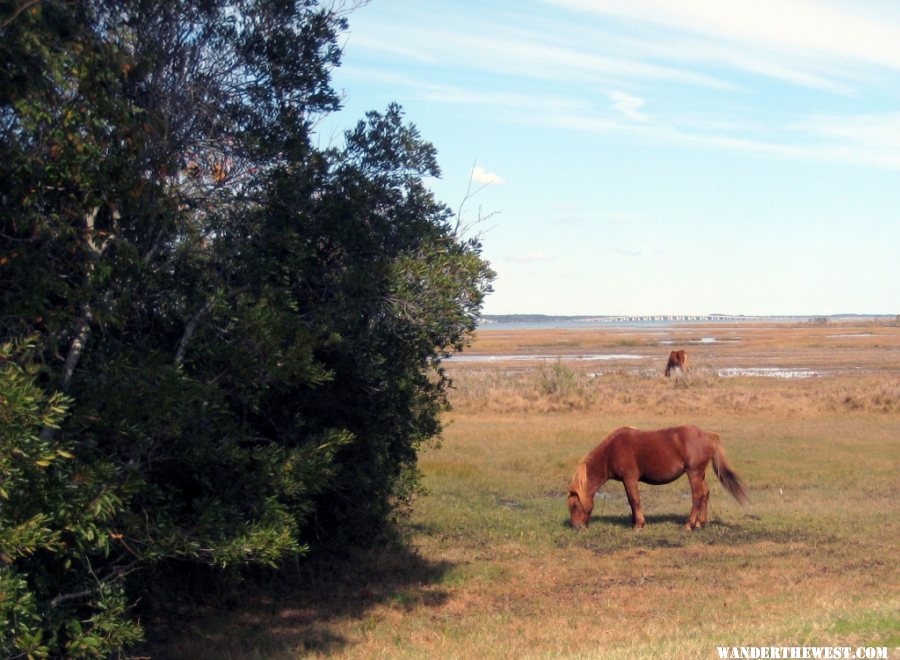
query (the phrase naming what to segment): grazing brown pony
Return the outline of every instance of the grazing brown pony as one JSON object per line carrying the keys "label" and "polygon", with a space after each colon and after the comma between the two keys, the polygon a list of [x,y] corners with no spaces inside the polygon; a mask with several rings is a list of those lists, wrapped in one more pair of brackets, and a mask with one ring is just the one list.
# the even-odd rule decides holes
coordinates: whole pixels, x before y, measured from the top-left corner
{"label": "grazing brown pony", "polygon": [[688,364],[687,355],[684,350],[678,350],[676,351],[671,351],[668,360],[665,370],[665,376],[669,377],[671,373],[677,369],[682,374],[686,373]]}
{"label": "grazing brown pony", "polygon": [[639,481],[656,485],[670,483],[686,473],[690,482],[692,497],[692,507],[685,529],[696,529],[707,523],[707,509],[709,489],[705,481],[706,469],[711,460],[716,475],[727,491],[743,504],[748,500],[740,480],[727,463],[719,435],[688,425],[653,431],[644,431],[631,427],[622,427],[611,433],[579,462],[570,486],[567,504],[572,525],[577,529],[587,525],[592,511],[596,492],[609,478],[623,482],[632,513],[633,527],[639,529],[645,526],[638,485]]}

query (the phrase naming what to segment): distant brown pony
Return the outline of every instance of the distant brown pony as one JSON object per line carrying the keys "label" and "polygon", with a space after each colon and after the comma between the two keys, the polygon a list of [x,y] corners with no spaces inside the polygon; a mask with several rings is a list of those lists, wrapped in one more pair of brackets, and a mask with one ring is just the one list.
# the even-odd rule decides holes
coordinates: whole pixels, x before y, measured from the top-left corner
{"label": "distant brown pony", "polygon": [[706,469],[711,460],[716,475],[727,491],[743,504],[747,499],[741,482],[727,462],[719,435],[688,425],[653,431],[644,431],[631,427],[622,427],[611,433],[579,462],[570,486],[567,504],[572,525],[577,529],[587,525],[593,508],[595,494],[608,479],[622,481],[632,512],[633,527],[639,529],[645,526],[638,485],[639,481],[656,485],[670,483],[686,473],[690,482],[692,497],[692,507],[685,529],[696,529],[707,523],[707,509],[709,489],[705,481]]}
{"label": "distant brown pony", "polygon": [[678,350],[676,351],[671,351],[668,360],[665,370],[665,376],[668,377],[677,369],[679,373],[683,374],[686,373],[688,364],[687,355],[684,350]]}

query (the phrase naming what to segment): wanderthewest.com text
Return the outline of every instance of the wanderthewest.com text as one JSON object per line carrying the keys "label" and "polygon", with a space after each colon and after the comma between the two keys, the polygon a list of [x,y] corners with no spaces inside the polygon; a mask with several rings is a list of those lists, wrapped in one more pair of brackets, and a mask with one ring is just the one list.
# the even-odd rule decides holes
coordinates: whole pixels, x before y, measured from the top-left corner
{"label": "wanderthewest.com text", "polygon": [[849,659],[888,659],[887,647],[845,647],[841,646],[807,647],[762,646],[760,647],[717,647],[718,657],[723,660],[739,659],[758,660],[770,660],[819,659],[826,660]]}

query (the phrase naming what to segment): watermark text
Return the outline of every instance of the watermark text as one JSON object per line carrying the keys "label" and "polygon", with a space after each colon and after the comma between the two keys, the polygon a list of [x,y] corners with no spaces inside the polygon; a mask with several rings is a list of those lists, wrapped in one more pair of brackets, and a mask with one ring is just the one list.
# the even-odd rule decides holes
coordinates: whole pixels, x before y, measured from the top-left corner
{"label": "watermark text", "polygon": [[722,660],[804,660],[883,659],[888,659],[888,647],[857,647],[829,646],[817,647],[759,646],[723,647],[717,647],[718,657]]}

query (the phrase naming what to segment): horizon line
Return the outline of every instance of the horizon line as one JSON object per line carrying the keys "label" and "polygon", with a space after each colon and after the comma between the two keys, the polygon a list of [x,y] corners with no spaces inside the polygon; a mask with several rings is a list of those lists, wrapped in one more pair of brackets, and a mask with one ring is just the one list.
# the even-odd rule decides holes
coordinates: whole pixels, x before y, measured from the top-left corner
{"label": "horizon line", "polygon": [[535,312],[518,312],[514,313],[502,313],[478,314],[477,319],[512,317],[535,317],[581,319],[701,319],[713,318],[730,319],[765,318],[816,318],[861,317],[865,318],[878,317],[889,317],[900,316],[900,313],[878,312],[801,313],[791,313],[741,314],[713,312],[709,313],[660,313],[638,314],[555,314]]}

